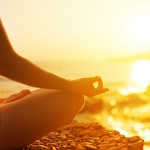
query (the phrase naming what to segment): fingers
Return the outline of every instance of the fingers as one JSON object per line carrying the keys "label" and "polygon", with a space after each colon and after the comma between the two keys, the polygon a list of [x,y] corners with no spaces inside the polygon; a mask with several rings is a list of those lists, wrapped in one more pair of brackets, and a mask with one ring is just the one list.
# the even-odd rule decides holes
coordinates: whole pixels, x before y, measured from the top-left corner
{"label": "fingers", "polygon": [[[107,88],[103,88],[103,83],[101,77],[97,76],[95,76],[94,78],[93,76],[92,83],[93,81],[93,85],[95,92],[95,94],[93,92],[93,95],[97,95],[103,93],[107,92],[108,91],[110,90]],[[95,83],[97,82],[98,84],[95,88],[94,83]]]}
{"label": "fingers", "polygon": [[91,81],[94,82],[99,81],[97,82],[102,82],[101,77],[97,76],[93,77],[91,77]]}
{"label": "fingers", "polygon": [[5,103],[3,102],[7,99],[5,98],[0,98],[0,104]]}
{"label": "fingers", "polygon": [[5,102],[12,102],[22,98],[31,93],[30,90],[26,89],[23,90],[17,94],[13,94],[7,98]]}
{"label": "fingers", "polygon": [[13,94],[8,97],[8,99],[11,98],[17,97],[19,95],[27,95],[31,93],[31,91],[27,89],[25,89],[21,91],[17,94]]}
{"label": "fingers", "polygon": [[103,88],[103,84],[102,79],[98,76],[94,76],[96,77],[83,78],[76,80],[72,81],[73,89],[75,89],[74,91],[83,95],[85,95],[89,97],[91,97],[99,94],[104,93],[108,91],[108,88]]}
{"label": "fingers", "polygon": [[110,90],[108,88],[104,88],[102,91],[102,93],[105,93],[106,92]]}
{"label": "fingers", "polygon": [[31,91],[29,89],[25,89],[20,92],[23,93],[25,95],[27,95],[31,93]]}
{"label": "fingers", "polygon": [[[102,79],[98,76],[96,76],[92,78],[92,83],[94,88],[98,90],[102,90],[103,88],[103,84]],[[93,85],[96,83],[99,85],[96,85],[96,87]]]}

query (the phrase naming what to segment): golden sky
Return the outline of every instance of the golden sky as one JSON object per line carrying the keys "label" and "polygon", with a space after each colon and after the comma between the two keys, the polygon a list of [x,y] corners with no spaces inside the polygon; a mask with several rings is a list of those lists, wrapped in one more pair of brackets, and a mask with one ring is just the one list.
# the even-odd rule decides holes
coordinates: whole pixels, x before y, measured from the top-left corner
{"label": "golden sky", "polygon": [[142,52],[148,51],[150,48],[150,0],[23,0],[0,0],[0,16],[9,36],[10,39],[16,51],[23,56],[30,59],[39,60],[79,60],[100,61],[107,58],[114,57],[121,57],[135,55]]}

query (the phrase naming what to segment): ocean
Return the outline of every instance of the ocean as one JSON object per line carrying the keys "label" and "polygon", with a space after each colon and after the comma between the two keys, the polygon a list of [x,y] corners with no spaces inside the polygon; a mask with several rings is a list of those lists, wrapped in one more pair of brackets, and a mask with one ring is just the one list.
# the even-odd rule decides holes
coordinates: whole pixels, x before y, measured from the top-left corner
{"label": "ocean", "polygon": [[[106,127],[117,130],[126,136],[131,136],[138,135],[145,140],[145,150],[148,150],[150,145],[150,90],[148,86],[150,82],[150,76],[145,76],[145,74],[149,74],[149,72],[144,73],[143,69],[144,75],[140,74],[142,68],[146,66],[146,70],[150,69],[150,65],[149,61],[145,61],[141,60],[141,64],[138,64],[139,62],[135,61],[129,62],[124,61],[116,62],[109,61],[91,62],[54,62],[56,61],[50,62],[47,61],[43,62],[37,62],[35,63],[44,69],[67,79],[75,79],[84,77],[99,76],[103,79],[104,87],[109,87],[109,91],[105,94],[99,95],[93,98],[86,98],[87,101],[93,101],[93,103],[97,101],[102,100],[104,104],[104,107],[101,112],[92,114],[90,113],[86,113],[77,117],[81,121],[98,121]],[[5,97],[13,93],[19,92],[21,89],[28,88],[33,90],[37,88],[27,86],[10,80],[4,77],[0,77],[0,85],[1,83],[0,93],[1,97]],[[143,91],[142,83],[147,83]],[[133,80],[133,76],[136,79],[138,80]],[[137,63],[139,67],[137,68]],[[139,68],[139,73],[137,72]]]}
{"label": "ocean", "polygon": [[[54,62],[48,61],[42,61],[40,62],[35,62],[35,64],[39,66],[43,69],[62,77],[68,79],[76,79],[84,77],[100,76],[102,79],[104,83],[104,87],[106,85],[108,85],[108,83],[114,83],[116,84],[126,82],[129,80],[130,73],[131,71],[132,63],[128,62],[127,63],[125,62],[117,63],[119,62],[113,62],[113,63],[108,61],[98,62],[76,62],[72,61],[68,62],[60,62],[52,61]],[[15,82],[3,77],[0,77],[0,81],[1,85],[0,94],[2,96],[18,91],[23,88],[27,88],[34,89],[34,88],[23,85]]]}

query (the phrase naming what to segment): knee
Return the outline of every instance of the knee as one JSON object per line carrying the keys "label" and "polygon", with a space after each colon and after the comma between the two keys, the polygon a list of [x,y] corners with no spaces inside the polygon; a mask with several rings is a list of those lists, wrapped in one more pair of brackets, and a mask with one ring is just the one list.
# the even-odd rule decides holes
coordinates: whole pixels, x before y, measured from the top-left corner
{"label": "knee", "polygon": [[79,109],[82,109],[85,103],[84,98],[84,96],[80,94],[75,94],[75,98],[77,101],[77,106],[79,106]]}
{"label": "knee", "polygon": [[69,94],[69,98],[68,101],[69,99],[70,108],[77,112],[77,113],[83,109],[81,108],[83,108],[85,103],[84,100],[84,96],[80,94],[74,93],[67,93]]}

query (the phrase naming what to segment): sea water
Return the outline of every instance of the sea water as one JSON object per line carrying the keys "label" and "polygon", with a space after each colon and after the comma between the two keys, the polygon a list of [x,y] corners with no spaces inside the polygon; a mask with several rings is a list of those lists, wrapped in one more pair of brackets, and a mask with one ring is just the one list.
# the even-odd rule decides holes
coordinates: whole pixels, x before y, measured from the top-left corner
{"label": "sea water", "polygon": [[[116,85],[120,82],[124,82],[128,81],[131,69],[132,63],[128,63],[124,62],[119,63],[106,61],[101,62],[87,62],[89,61],[84,62],[80,62],[76,61],[77,62],[71,61],[66,62],[46,61],[42,61],[40,62],[34,62],[35,64],[39,66],[43,69],[52,73],[57,74],[57,75],[65,78],[70,80],[72,79],[76,79],[84,77],[100,76],[102,79],[104,83],[104,85],[110,83],[115,83]],[[0,89],[0,94],[1,96],[9,94],[19,90],[26,87],[33,89],[32,88],[18,83],[10,80],[6,78],[2,77],[0,77],[1,88]],[[112,88],[110,87],[109,87],[110,89]]]}

